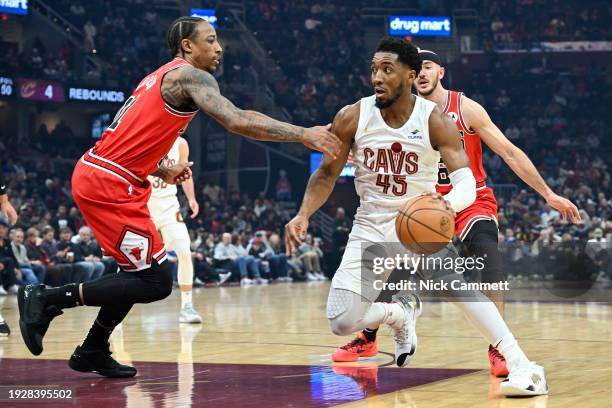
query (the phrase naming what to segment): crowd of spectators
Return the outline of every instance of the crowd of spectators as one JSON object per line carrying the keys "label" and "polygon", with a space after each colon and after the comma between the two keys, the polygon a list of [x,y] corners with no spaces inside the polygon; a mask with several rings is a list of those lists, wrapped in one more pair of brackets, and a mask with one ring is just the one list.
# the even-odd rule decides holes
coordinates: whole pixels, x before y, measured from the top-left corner
{"label": "crowd of spectators", "polygon": [[[369,75],[362,23],[354,8],[344,4],[335,5],[333,1],[321,4],[304,1],[286,1],[264,0],[250,3],[247,19],[256,36],[269,51],[282,69],[282,76],[275,81],[276,101],[288,110],[296,123],[305,125],[315,123],[329,123],[339,108],[358,99],[370,91]],[[289,41],[291,46],[287,47]]]}
{"label": "crowd of spectators", "polygon": [[612,33],[608,20],[612,14],[612,9],[609,3],[598,0],[591,0],[576,2],[536,0],[523,0],[489,1],[485,2],[468,0],[464,2],[466,6],[479,10],[480,24],[479,38],[483,41],[483,48],[488,49],[526,49],[539,48],[539,42],[580,41],[601,41],[608,40]]}
{"label": "crowd of spectators", "polygon": [[[528,59],[519,67],[502,55],[492,53],[492,62],[483,70],[473,70],[472,79],[459,88],[484,106],[507,136],[530,156],[551,187],[577,204],[585,222],[575,225],[565,222],[534,192],[524,186],[498,156],[485,152],[484,161],[492,184],[512,184],[519,187],[511,195],[499,195],[500,242],[504,252],[517,265],[535,265],[530,260],[544,256],[547,243],[573,249],[575,258],[584,260],[584,244],[590,240],[610,240],[611,180],[606,158],[612,153],[606,130],[607,107],[611,105],[606,67],[578,63],[566,72],[548,69],[545,57]],[[247,23],[281,67],[284,76],[277,79],[275,89],[277,102],[289,110],[297,124],[328,123],[338,109],[370,93],[371,89],[362,23],[356,8],[330,1],[316,2],[277,0],[248,1]],[[217,282],[229,279],[246,284],[295,279],[315,280],[334,272],[351,224],[341,210],[336,216],[332,242],[322,242],[317,231],[291,260],[283,256],[282,229],[291,214],[278,202],[263,195],[253,198],[237,192],[225,192],[218,186],[206,184],[200,192],[201,214],[189,223],[196,274],[201,282]],[[31,146],[50,155],[30,161],[0,152],[2,166],[10,181],[11,196],[20,212],[20,223],[0,241],[12,242],[16,259],[7,260],[1,275],[7,275],[12,263],[16,281],[26,282],[65,279],[86,280],[115,268],[94,248],[79,251],[85,224],[70,196],[71,160],[57,160],[54,144],[65,147],[73,138],[69,124],[61,123],[54,130],[40,128]],[[66,17],[86,33],[84,40],[110,65],[100,78],[120,78],[133,84],[167,58],[158,14],[141,10],[143,0],[129,0],[118,7],[109,0],[89,4],[59,0],[52,3],[67,13]],[[603,39],[609,35],[609,26],[600,24],[609,16],[610,6],[594,1],[585,2],[594,7],[577,10],[572,2],[517,1],[485,2],[478,9],[481,14],[481,36],[500,49],[508,43],[526,44],[536,40]],[[57,65],[69,73],[72,52],[67,42],[58,53],[48,51],[38,42],[23,61],[13,51],[8,66],[23,63],[41,70]],[[419,5],[433,10],[476,6],[473,0],[454,2],[440,0]],[[279,179],[276,199],[280,201],[292,196],[290,174]],[[517,275],[541,277],[547,274],[536,268],[517,268]],[[239,58],[226,69],[229,76],[249,61]],[[598,260],[594,271],[604,279],[610,275]],[[2,259],[9,258],[11,246],[3,245]],[[384,6],[395,7],[404,2],[384,1]],[[12,291],[13,283],[3,278],[4,287]],[[48,58],[64,60],[57,63]]]}
{"label": "crowd of spectators", "polygon": [[[19,160],[11,157],[5,152],[0,152],[2,170],[6,178],[12,203],[19,212],[18,223],[10,229],[4,219],[0,221],[0,295],[15,292],[18,284],[43,283],[55,286],[70,282],[84,282],[118,270],[113,258],[103,256],[102,251],[71,197],[70,182],[73,160],[44,158],[36,160]],[[216,284],[236,282],[245,285],[305,280],[314,281],[327,279],[321,239],[310,237],[293,257],[287,258],[280,233],[291,216],[280,203],[261,194],[253,199],[246,194],[232,192],[227,194],[220,186],[206,183],[199,189],[198,198],[201,203],[199,216],[195,219],[185,216],[189,228],[193,260],[195,268],[196,284]],[[178,261],[170,252],[172,263]]]}

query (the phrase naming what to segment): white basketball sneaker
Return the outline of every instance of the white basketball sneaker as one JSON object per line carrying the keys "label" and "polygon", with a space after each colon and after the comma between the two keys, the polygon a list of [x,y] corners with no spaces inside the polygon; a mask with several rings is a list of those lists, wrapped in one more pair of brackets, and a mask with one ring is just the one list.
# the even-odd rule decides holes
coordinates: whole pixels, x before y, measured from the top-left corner
{"label": "white basketball sneaker", "polygon": [[409,294],[405,295],[397,295],[393,296],[393,302],[397,303],[405,309],[406,315],[403,323],[400,328],[396,329],[394,334],[395,346],[395,358],[396,364],[400,367],[404,367],[409,363],[416,351],[417,347],[416,322],[422,311],[422,303],[419,297],[414,294]]}
{"label": "white basketball sneaker", "polygon": [[181,309],[179,317],[179,322],[184,323],[202,323],[202,318],[193,307],[192,304],[187,304]]}
{"label": "white basketball sneaker", "polygon": [[501,394],[508,397],[535,396],[548,394],[548,388],[543,367],[538,365],[533,362],[526,364],[520,365],[513,369],[511,369],[507,379],[501,382],[500,387]]}

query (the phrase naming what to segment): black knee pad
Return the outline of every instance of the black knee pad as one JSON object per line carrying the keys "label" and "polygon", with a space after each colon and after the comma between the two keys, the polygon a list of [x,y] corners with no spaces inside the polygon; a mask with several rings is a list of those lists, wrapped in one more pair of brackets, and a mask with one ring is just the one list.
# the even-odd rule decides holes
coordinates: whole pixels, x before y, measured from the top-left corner
{"label": "black knee pad", "polygon": [[475,223],[462,241],[461,250],[461,255],[466,256],[483,258],[484,266],[482,273],[482,282],[498,282],[504,280],[503,267],[502,269],[501,255],[498,246],[498,231],[497,226],[493,220],[482,220]]}
{"label": "black knee pad", "polygon": [[148,302],[151,302],[163,299],[167,297],[171,294],[173,286],[173,277],[171,265],[169,261],[165,261],[160,264],[158,264],[154,259],[150,268],[139,273],[141,279],[145,281],[147,285],[150,285],[152,292],[152,299]]}

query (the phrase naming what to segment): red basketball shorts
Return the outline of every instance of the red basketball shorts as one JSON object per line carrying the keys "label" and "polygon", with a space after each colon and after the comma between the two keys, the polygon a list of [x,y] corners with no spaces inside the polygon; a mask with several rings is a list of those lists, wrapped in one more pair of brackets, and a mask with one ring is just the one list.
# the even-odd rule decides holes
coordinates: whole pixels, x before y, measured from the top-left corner
{"label": "red basketball shorts", "polygon": [[119,165],[95,155],[90,151],[83,156],[76,165],[72,178],[72,191],[74,199],[84,217],[87,224],[92,230],[105,255],[112,256],[123,271],[137,271],[149,268],[154,258],[159,264],[166,259],[166,250],[160,235],[156,229],[150,215],[147,205],[151,192],[150,183],[137,177]]}
{"label": "red basketball shorts", "polygon": [[455,220],[455,235],[458,235],[462,241],[475,223],[481,220],[493,220],[497,225],[497,203],[493,191],[490,187],[482,187],[484,188],[477,189],[475,202],[467,208],[457,214]]}

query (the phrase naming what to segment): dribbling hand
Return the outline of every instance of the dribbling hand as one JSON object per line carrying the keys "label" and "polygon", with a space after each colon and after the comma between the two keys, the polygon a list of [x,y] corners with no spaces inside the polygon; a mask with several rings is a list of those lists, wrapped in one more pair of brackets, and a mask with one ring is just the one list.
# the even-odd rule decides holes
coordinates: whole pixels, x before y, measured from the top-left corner
{"label": "dribbling hand", "polygon": [[292,256],[300,245],[302,244],[306,237],[309,221],[307,217],[297,214],[285,227],[285,242],[286,252],[287,256]]}

